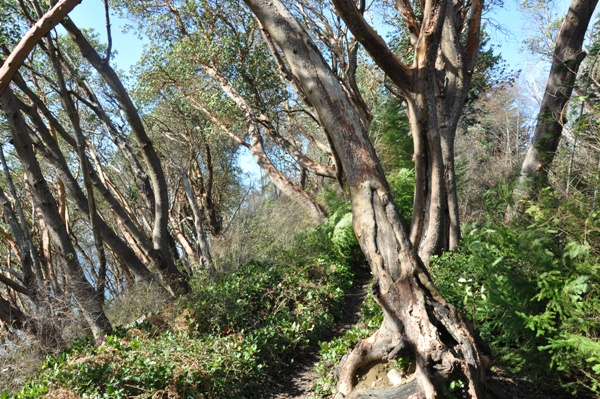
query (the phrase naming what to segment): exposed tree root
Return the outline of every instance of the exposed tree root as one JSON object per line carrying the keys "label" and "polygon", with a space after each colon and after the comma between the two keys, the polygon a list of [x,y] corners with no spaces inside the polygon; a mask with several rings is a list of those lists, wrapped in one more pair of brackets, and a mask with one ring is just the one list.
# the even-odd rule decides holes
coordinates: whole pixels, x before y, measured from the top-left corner
{"label": "exposed tree root", "polygon": [[355,384],[354,380],[358,369],[371,363],[393,358],[393,354],[398,353],[395,349],[394,342],[399,343],[402,339],[394,324],[390,322],[386,322],[386,318],[379,329],[370,337],[362,340],[359,342],[342,365],[340,369],[339,376],[338,391],[345,395],[351,392]]}
{"label": "exposed tree root", "polygon": [[[384,311],[384,320],[379,330],[370,337],[359,342],[340,368],[338,391],[348,398],[409,398],[434,398],[441,397],[452,381],[464,383],[464,392],[472,398],[485,398],[484,386],[485,372],[481,366],[481,349],[472,331],[455,309],[443,300],[438,301],[414,278],[412,282],[407,279],[397,281],[388,288],[387,292],[380,292],[378,285],[374,287],[376,299]],[[413,360],[416,366],[415,378],[398,388],[374,391],[353,391],[356,383],[355,379],[358,369],[372,363],[393,360],[400,357]],[[418,392],[414,392],[416,386]]]}

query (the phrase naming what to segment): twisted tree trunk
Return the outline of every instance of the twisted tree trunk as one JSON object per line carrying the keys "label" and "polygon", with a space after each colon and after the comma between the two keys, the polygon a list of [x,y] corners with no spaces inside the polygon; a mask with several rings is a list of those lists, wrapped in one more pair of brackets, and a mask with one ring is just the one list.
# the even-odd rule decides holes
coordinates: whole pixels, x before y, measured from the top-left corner
{"label": "twisted tree trunk", "polygon": [[[413,359],[416,365],[415,379],[418,383],[418,396],[430,398],[441,396],[450,381],[459,379],[466,383],[468,393],[472,398],[485,397],[485,372],[482,366],[482,352],[473,332],[455,308],[443,298],[435,287],[414,248],[390,194],[389,187],[366,130],[354,105],[308,35],[282,3],[277,0],[245,0],[272,39],[281,49],[292,72],[315,107],[342,166],[351,194],[354,230],[377,282],[373,288],[374,296],[385,312],[383,324],[373,336],[360,342],[340,369],[338,392],[352,398],[356,372],[360,367],[376,362],[386,361],[400,357]],[[437,155],[441,163],[441,148],[439,142],[436,146]],[[443,3],[436,3],[437,9],[443,11]],[[435,20],[427,20],[424,25],[430,26]]]}

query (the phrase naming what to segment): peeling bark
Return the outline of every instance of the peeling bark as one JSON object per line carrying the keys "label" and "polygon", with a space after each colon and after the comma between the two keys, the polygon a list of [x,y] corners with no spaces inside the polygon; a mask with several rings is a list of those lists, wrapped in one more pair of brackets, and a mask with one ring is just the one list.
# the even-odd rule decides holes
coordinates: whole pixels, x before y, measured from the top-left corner
{"label": "peeling bark", "polygon": [[[340,372],[338,390],[342,395],[353,397],[354,376],[357,369],[376,360],[394,359],[400,356],[413,359],[417,368],[415,378],[418,384],[418,397],[439,398],[448,382],[459,378],[466,382],[468,393],[472,398],[485,398],[485,371],[482,365],[482,349],[474,333],[460,314],[438,292],[411,242],[391,196],[383,171],[358,112],[310,38],[283,4],[277,0],[244,0],[281,50],[293,74],[316,109],[342,166],[351,194],[354,230],[377,282],[373,289],[374,296],[384,311],[384,323],[373,336],[360,342],[343,365]],[[431,170],[439,175],[432,178],[438,190],[444,190],[441,143],[435,141],[436,130],[426,129],[426,145],[432,148],[427,155],[435,157],[436,167]],[[424,29],[430,30],[425,40],[435,43],[435,23],[440,24],[444,11],[443,4],[427,2]],[[417,107],[419,101],[424,102],[423,107],[429,111],[426,116],[435,122],[437,116],[431,99],[415,91]],[[433,50],[425,43],[423,48],[416,50],[424,63],[422,71],[433,66],[427,64],[431,60],[429,52],[437,56],[437,45]]]}

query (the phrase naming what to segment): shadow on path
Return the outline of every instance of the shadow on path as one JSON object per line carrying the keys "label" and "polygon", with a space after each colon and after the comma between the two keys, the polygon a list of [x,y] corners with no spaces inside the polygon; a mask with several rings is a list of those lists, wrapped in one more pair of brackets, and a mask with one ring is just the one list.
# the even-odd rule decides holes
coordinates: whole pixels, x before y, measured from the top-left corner
{"label": "shadow on path", "polygon": [[[312,342],[309,350],[303,357],[296,359],[296,363],[283,371],[279,380],[265,390],[267,391],[263,397],[265,399],[310,399],[312,392],[312,387],[314,382],[317,377],[314,371],[314,366],[319,360],[319,347],[317,342]],[[343,334],[360,321],[360,309],[371,282],[371,276],[370,271],[366,270],[358,275],[350,292],[345,296],[345,310],[343,315],[334,323],[330,335],[321,338],[322,341],[328,341]]]}

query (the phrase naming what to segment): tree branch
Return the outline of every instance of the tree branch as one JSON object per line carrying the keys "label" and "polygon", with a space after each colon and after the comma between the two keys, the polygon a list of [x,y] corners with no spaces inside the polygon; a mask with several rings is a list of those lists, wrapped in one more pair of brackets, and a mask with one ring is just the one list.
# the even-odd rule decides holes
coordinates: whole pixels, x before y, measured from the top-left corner
{"label": "tree branch", "polygon": [[7,58],[0,69],[0,95],[4,92],[10,81],[19,68],[40,39],[59,23],[73,8],[79,4],[82,0],[61,0],[34,25],[21,40]]}
{"label": "tree branch", "polygon": [[420,29],[420,25],[418,20],[415,15],[411,4],[409,0],[396,0],[396,7],[397,11],[401,14],[404,19],[410,35],[411,44],[414,46],[416,45],[419,35]]}
{"label": "tree branch", "polygon": [[332,0],[338,14],[343,18],[352,33],[363,46],[383,71],[387,74],[390,79],[404,91],[411,92],[411,82],[412,70],[398,59],[387,45],[383,39],[366,21],[352,0]]}
{"label": "tree branch", "polygon": [[481,36],[480,29],[483,6],[483,0],[474,0],[471,7],[471,15],[468,24],[468,33],[466,47],[466,65],[471,74],[475,65],[477,52],[479,48],[480,36]]}

